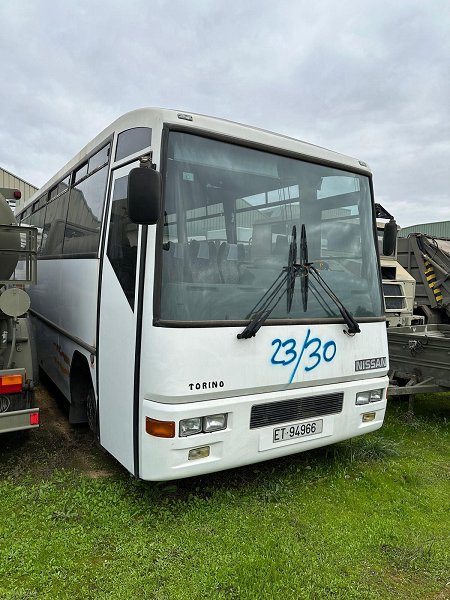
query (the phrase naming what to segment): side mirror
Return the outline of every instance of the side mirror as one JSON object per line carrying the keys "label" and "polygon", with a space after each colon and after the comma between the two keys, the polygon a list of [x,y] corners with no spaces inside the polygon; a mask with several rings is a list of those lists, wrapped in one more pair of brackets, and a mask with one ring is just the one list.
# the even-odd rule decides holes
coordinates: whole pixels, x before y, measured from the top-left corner
{"label": "side mirror", "polygon": [[138,167],[130,170],[128,181],[128,191],[127,193],[129,218],[135,223],[146,225],[156,224],[159,218],[161,210],[161,174],[157,171],[151,168],[145,167]]}
{"label": "side mirror", "polygon": [[397,238],[397,232],[398,230],[396,220],[392,219],[384,226],[383,241],[383,256],[390,256],[394,254],[396,246]]}

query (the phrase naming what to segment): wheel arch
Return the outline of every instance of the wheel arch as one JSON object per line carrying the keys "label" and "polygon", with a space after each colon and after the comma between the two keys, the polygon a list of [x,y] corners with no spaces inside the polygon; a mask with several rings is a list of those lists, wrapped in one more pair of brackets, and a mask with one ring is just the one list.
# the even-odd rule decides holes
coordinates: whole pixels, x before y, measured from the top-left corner
{"label": "wheel arch", "polygon": [[[88,412],[88,398],[91,393],[96,403],[96,397],[94,384],[90,366],[87,357],[80,352],[76,350],[73,355],[70,370],[70,406],[69,421],[74,424],[81,423],[89,423]],[[95,433],[97,430],[97,418],[96,420]]]}

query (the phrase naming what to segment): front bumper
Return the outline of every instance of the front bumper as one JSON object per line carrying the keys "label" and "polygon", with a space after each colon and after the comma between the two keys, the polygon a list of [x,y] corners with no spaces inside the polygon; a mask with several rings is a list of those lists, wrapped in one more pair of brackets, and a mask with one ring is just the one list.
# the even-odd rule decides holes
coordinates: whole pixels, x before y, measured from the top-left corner
{"label": "front bumper", "polygon": [[[142,479],[156,481],[184,478],[237,467],[301,452],[331,444],[373,431],[381,427],[384,419],[386,403],[387,376],[365,380],[268,393],[182,404],[164,404],[148,400],[143,400],[140,422],[140,461],[139,474]],[[250,429],[250,416],[252,406],[260,404],[334,393],[343,393],[342,411],[338,413],[292,421],[292,423],[309,422],[318,418],[323,419],[323,428],[321,432],[304,438],[291,439],[274,443],[273,436],[274,425]],[[178,423],[182,419],[220,413],[228,413],[227,429],[184,437],[178,437]],[[176,437],[167,439],[151,436],[145,432],[146,417],[163,421],[175,421]],[[355,401],[356,393],[383,387],[383,399],[366,405],[356,406]],[[209,456],[195,460],[188,460],[189,450],[209,446]],[[375,414],[374,420],[363,423],[362,415],[370,412]]]}

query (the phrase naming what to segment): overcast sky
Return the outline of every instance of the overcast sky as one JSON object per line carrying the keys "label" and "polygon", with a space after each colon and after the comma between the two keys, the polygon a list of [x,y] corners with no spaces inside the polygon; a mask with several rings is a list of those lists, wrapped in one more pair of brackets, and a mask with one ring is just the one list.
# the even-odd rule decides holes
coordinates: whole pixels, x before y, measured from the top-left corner
{"label": "overcast sky", "polygon": [[373,170],[376,199],[395,214],[400,225],[450,219],[450,0],[310,0],[74,0],[0,0],[1,87],[0,92],[0,166],[39,187],[110,122],[127,111],[146,106],[160,106],[213,115],[279,132],[365,160]]}

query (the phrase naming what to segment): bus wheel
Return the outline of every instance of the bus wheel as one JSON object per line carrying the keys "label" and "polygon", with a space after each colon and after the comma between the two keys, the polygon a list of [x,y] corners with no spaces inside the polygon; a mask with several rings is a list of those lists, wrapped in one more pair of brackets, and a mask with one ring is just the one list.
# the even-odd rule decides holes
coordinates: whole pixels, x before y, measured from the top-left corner
{"label": "bus wheel", "polygon": [[70,390],[71,394],[70,403],[69,422],[73,424],[87,423],[97,438],[98,433],[97,412],[97,403],[91,375],[87,359],[79,353],[75,352],[71,363],[70,380]]}

